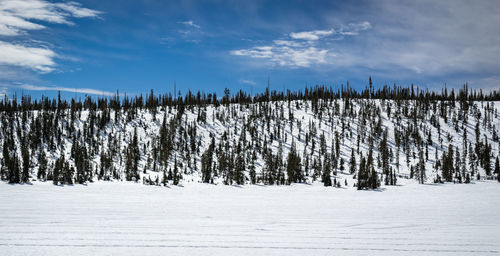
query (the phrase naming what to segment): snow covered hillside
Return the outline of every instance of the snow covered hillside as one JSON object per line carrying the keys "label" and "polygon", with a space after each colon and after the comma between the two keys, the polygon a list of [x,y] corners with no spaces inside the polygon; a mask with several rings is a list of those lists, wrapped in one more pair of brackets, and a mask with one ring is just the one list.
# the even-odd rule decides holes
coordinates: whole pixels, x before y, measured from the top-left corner
{"label": "snow covered hillside", "polygon": [[1,174],[2,179],[12,182],[33,182],[50,180],[55,184],[89,183],[99,180],[132,181],[153,185],[173,185],[202,182],[218,184],[285,184],[322,182],[327,185],[360,189],[399,184],[402,179],[415,179],[422,183],[452,182],[457,183],[469,183],[477,180],[496,179],[499,153],[500,102],[480,101],[444,101],[361,99],[319,99],[315,100],[284,100],[249,103],[148,106],[114,108],[110,107],[101,108],[95,103],[74,104],[70,107],[38,110],[22,109],[0,112],[0,143],[3,147]]}
{"label": "snow covered hillside", "polygon": [[118,100],[106,99],[65,102],[46,99],[33,103],[23,97],[23,104],[0,101],[0,143],[2,150],[0,163],[0,245],[0,255],[111,255],[122,254],[145,255],[302,255],[306,254],[387,255],[487,255],[499,253],[500,207],[499,161],[500,101],[472,100],[481,96],[462,97],[412,96],[404,100],[395,93],[391,101],[376,93],[342,97],[332,94],[325,96],[318,90],[310,96],[295,95],[229,99],[228,93],[223,99],[198,100],[193,96],[176,102],[154,97]]}

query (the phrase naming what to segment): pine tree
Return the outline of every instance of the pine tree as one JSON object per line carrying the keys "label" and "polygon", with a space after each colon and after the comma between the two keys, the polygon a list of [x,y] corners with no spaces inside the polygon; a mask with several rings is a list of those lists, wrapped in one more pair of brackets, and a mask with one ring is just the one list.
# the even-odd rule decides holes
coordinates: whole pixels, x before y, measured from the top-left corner
{"label": "pine tree", "polygon": [[252,184],[256,184],[257,180],[256,170],[255,169],[255,165],[253,159],[252,159],[250,164],[249,167],[249,175],[251,183]]}
{"label": "pine tree", "polygon": [[288,179],[288,183],[301,182],[305,179],[304,178],[301,167],[301,161],[300,157],[296,151],[295,143],[296,142],[292,141],[292,146],[287,158],[287,165],[286,167]]}
{"label": "pine tree", "polygon": [[54,168],[52,174],[52,180],[54,185],[58,185],[59,183],[60,170],[59,167],[60,169],[58,162],[59,164],[59,160],[58,159],[55,163]]}
{"label": "pine tree", "polygon": [[384,175],[389,175],[389,152],[387,144],[387,129],[383,134],[382,140],[380,141],[379,146],[379,151],[381,156],[382,168]]}
{"label": "pine tree", "polygon": [[37,175],[37,179],[42,180],[46,180],[47,170],[47,161],[45,153],[43,149],[41,149],[38,157],[38,161],[39,165]]}
{"label": "pine tree", "polygon": [[127,181],[131,181],[133,180],[138,181],[136,180],[135,179],[137,170],[134,170],[134,158],[133,151],[129,149],[128,151],[127,149],[125,168],[125,173],[126,177],[125,177]]}
{"label": "pine tree", "polygon": [[423,151],[421,147],[419,145],[419,161],[416,168],[416,177],[420,184],[424,184],[426,179],[426,175],[425,160]]}
{"label": "pine tree", "polygon": [[209,183],[212,179],[212,163],[213,153],[215,145],[214,139],[212,136],[212,141],[211,143],[207,149],[202,155],[201,160],[201,167],[202,181],[205,183]]}
{"label": "pine tree", "polygon": [[491,146],[487,143],[487,139],[485,136],[485,144],[482,151],[482,157],[483,167],[487,176],[491,176],[492,169],[491,164]]}
{"label": "pine tree", "polygon": [[368,181],[368,187],[372,189],[376,189],[376,188],[380,187],[380,179],[379,181],[378,176],[374,168],[375,167],[371,167],[371,171],[369,175],[370,175]]}
{"label": "pine tree", "polygon": [[178,185],[180,181],[180,176],[177,163],[177,159],[175,158],[174,162],[173,179],[173,185]]}
{"label": "pine tree", "polygon": [[22,147],[21,145],[22,151],[22,156],[23,164],[21,181],[25,183],[29,182],[30,174],[29,176],[29,171],[31,167],[31,163],[30,158],[29,149],[26,143],[22,143]]}
{"label": "pine tree", "polygon": [[329,162],[328,157],[325,161],[323,168],[322,179],[322,183],[323,181],[324,186],[332,186],[332,182],[330,173],[331,173],[331,166]]}
{"label": "pine tree", "polygon": [[20,169],[20,165],[19,160],[17,156],[14,156],[13,159],[10,159],[8,168],[9,170],[9,183],[20,183],[21,179],[20,178],[20,174],[21,170]]}
{"label": "pine tree", "polygon": [[244,177],[245,165],[245,161],[243,155],[244,154],[239,154],[236,156],[235,167],[235,178],[234,176],[235,182],[239,185],[243,185],[244,183],[245,175]]}
{"label": "pine tree", "polygon": [[356,172],[356,159],[354,153],[354,148],[352,148],[351,151],[350,165],[350,174],[355,174]]}
{"label": "pine tree", "polygon": [[73,175],[75,172],[74,168],[72,166],[71,168],[69,164],[67,161],[63,161],[63,172],[62,170],[63,176],[63,184],[69,184],[69,185],[73,184]]}
{"label": "pine tree", "polygon": [[368,176],[366,168],[366,161],[364,157],[362,155],[361,158],[358,170],[357,179],[357,189],[360,190],[366,188],[368,185]]}
{"label": "pine tree", "polygon": [[451,182],[453,178],[453,170],[455,169],[453,165],[453,154],[454,156],[453,146],[450,144],[449,143],[448,151],[447,153],[443,153],[442,172],[442,176],[445,182]]}

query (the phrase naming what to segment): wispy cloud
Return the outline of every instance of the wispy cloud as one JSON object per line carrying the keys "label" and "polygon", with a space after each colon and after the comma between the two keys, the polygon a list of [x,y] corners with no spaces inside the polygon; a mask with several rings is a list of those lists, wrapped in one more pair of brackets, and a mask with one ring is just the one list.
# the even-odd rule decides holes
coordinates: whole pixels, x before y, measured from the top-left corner
{"label": "wispy cloud", "polygon": [[342,25],[339,29],[320,30],[306,31],[298,32],[294,32],[290,33],[290,38],[297,39],[313,41],[318,40],[321,38],[333,35],[344,35],[349,36],[358,35],[360,31],[367,30],[371,28],[371,24],[367,21],[359,23],[351,23],[347,25]]}
{"label": "wispy cloud", "polygon": [[[0,36],[6,36],[6,37],[27,35],[29,30],[35,30],[46,29],[45,25],[40,24],[39,22],[48,23],[73,25],[69,18],[74,18],[97,17],[101,12],[82,7],[79,3],[74,2],[54,3],[42,0],[0,0]],[[56,65],[55,58],[59,56],[52,50],[41,43],[36,46],[19,43],[14,43],[3,40],[0,40],[0,64],[22,67],[45,73],[54,71]]]}
{"label": "wispy cloud", "polygon": [[80,3],[73,2],[69,1],[71,2],[61,3],[56,3],[53,5],[57,7],[55,8],[60,8],[60,9],[65,11],[69,14],[76,18],[95,17],[102,13],[99,11],[86,8],[82,7]]}
{"label": "wispy cloud", "polygon": [[317,40],[333,35],[348,36],[356,35],[361,31],[366,30],[371,28],[370,23],[365,21],[360,23],[352,23],[345,26],[341,26],[339,29],[319,30],[296,32],[289,33],[289,38],[273,40],[271,44],[267,45],[255,46],[248,49],[242,49],[229,51],[231,55],[240,56],[247,56],[256,59],[264,59],[273,65],[285,66],[293,68],[303,67],[304,68],[314,65],[328,63],[329,57],[333,57],[337,55],[329,50],[330,49]]}
{"label": "wispy cloud", "polygon": [[337,69],[341,67],[369,70],[370,73],[393,79],[425,79],[429,81],[459,81],[457,85],[469,81],[476,81],[478,77],[496,77],[500,68],[500,25],[500,15],[500,5],[495,1],[486,0],[475,3],[463,0],[451,1],[437,1],[423,0],[418,2],[404,1],[396,3],[382,0],[373,3],[366,15],[375,22],[373,26],[366,24],[349,25],[341,32],[345,34],[360,33],[367,27],[372,30],[363,37],[363,44],[359,40],[356,44],[344,45],[338,49],[338,56],[332,60],[331,67]]}
{"label": "wispy cloud", "polygon": [[255,82],[251,80],[244,79],[240,79],[239,82],[239,83],[252,85],[256,85],[256,82]]}
{"label": "wispy cloud", "polygon": [[191,27],[193,27],[199,29],[201,28],[201,26],[195,23],[193,22],[195,21],[189,20],[187,21],[180,21],[177,23],[181,24]]}
{"label": "wispy cloud", "polygon": [[261,46],[257,47],[254,47],[250,49],[245,49],[229,51],[232,55],[243,56],[249,56],[253,58],[272,58],[274,54],[273,51],[274,46]]}
{"label": "wispy cloud", "polygon": [[276,45],[280,46],[297,47],[301,47],[306,45],[305,43],[301,42],[299,42],[291,40],[275,40],[272,42]]}
{"label": "wispy cloud", "polygon": [[336,32],[332,29],[328,30],[316,30],[312,31],[294,32],[290,33],[290,37],[294,39],[314,40],[318,40],[321,37],[328,36],[333,34]]}
{"label": "wispy cloud", "polygon": [[39,86],[27,84],[22,84],[15,87],[25,90],[34,91],[55,91],[68,92],[77,93],[88,94],[106,96],[114,96],[115,94],[116,93],[112,92],[87,88],[77,88],[61,87],[57,86],[53,87],[47,86]]}
{"label": "wispy cloud", "polygon": [[300,48],[296,48],[285,46],[274,47],[270,46],[264,46],[262,47],[255,47],[251,49],[243,50],[237,50],[229,52],[233,55],[248,56],[254,58],[266,59],[272,63],[282,66],[288,66],[293,68],[302,67],[308,67],[314,64],[326,63],[326,58],[329,50],[324,49],[320,49],[313,47]]}
{"label": "wispy cloud", "polygon": [[369,22],[365,21],[366,22],[356,23],[351,23],[346,26],[342,26],[337,32],[338,34],[343,35],[358,35],[360,31],[362,31],[367,30],[371,28],[371,24]]}
{"label": "wispy cloud", "polygon": [[45,73],[53,71],[56,64],[53,58],[57,55],[51,50],[46,48],[34,47],[28,47],[21,45],[17,44],[13,44],[6,42],[0,41],[0,64],[7,65],[18,66],[32,69],[39,72]]}
{"label": "wispy cloud", "polygon": [[101,12],[82,7],[79,3],[73,2],[57,3],[53,3],[42,0],[0,0],[0,35],[9,36],[24,34],[26,31],[31,30],[43,29],[46,27],[33,21],[40,21],[49,23],[73,25],[69,18],[72,17],[76,18],[97,17]]}
{"label": "wispy cloud", "polygon": [[175,23],[179,24],[175,30],[175,34],[171,34],[163,37],[160,40],[161,44],[171,45],[176,43],[179,40],[183,42],[193,43],[196,44],[200,43],[202,38],[203,38],[204,32],[201,28],[201,26],[197,24],[192,20],[185,21],[178,21]]}

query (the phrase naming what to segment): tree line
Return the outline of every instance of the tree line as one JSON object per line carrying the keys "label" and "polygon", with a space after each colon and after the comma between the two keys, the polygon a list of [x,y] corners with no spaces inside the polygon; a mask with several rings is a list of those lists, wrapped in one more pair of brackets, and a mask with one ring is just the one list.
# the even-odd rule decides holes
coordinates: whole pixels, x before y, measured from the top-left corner
{"label": "tree line", "polygon": [[306,87],[304,91],[290,92],[267,91],[252,96],[242,91],[233,94],[227,89],[221,98],[215,94],[191,93],[181,96],[147,94],[134,97],[103,97],[95,99],[89,96],[83,100],[42,97],[33,101],[28,95],[23,95],[19,103],[16,98],[0,101],[0,127],[2,151],[0,162],[0,178],[11,183],[28,183],[35,179],[60,184],[81,184],[98,180],[122,180],[140,182],[149,185],[177,185],[184,180],[199,178],[199,182],[233,185],[253,184],[280,185],[318,181],[327,186],[354,186],[360,189],[375,189],[383,185],[396,185],[399,179],[406,178],[416,179],[419,183],[434,182],[470,183],[480,179],[499,179],[499,162],[498,111],[494,101],[500,99],[497,90],[486,94],[469,89],[466,85],[456,93],[454,89],[435,92],[414,87],[386,86],[374,90],[370,77],[368,87],[357,92],[348,85],[336,89],[324,86]]}

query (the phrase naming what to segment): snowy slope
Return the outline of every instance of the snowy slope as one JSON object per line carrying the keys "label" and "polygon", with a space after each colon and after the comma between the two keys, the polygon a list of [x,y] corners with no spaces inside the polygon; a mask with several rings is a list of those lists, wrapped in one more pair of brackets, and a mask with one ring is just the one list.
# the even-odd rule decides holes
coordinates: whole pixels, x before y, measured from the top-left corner
{"label": "snowy slope", "polygon": [[[111,120],[103,129],[95,129],[94,136],[99,146],[100,151],[91,156],[92,169],[96,171],[100,168],[100,152],[108,152],[108,146],[117,141],[119,149],[113,160],[113,169],[120,173],[120,180],[124,180],[125,161],[124,155],[136,129],[141,155],[138,168],[142,179],[161,180],[164,171],[172,169],[176,159],[183,176],[181,183],[197,182],[201,181],[201,154],[209,147],[213,135],[217,147],[224,137],[228,138],[226,151],[233,152],[242,138],[242,132],[248,145],[263,147],[267,141],[267,146],[275,154],[280,153],[285,161],[293,140],[304,167],[306,155],[310,159],[307,183],[313,183],[311,165],[313,159],[325,160],[320,151],[320,137],[324,135],[327,153],[332,153],[336,135],[340,138],[340,156],[344,162],[344,171],[340,171],[340,160],[333,177],[344,187],[346,180],[349,188],[354,184],[353,176],[348,174],[351,149],[356,149],[355,157],[359,165],[360,155],[368,156],[368,134],[372,133],[379,114],[382,122],[382,130],[387,130],[389,147],[393,153],[390,164],[400,178],[407,178],[410,174],[410,166],[415,166],[419,160],[417,148],[411,145],[408,162],[402,150],[396,155],[395,140],[395,128],[402,130],[414,124],[412,118],[406,118],[400,113],[396,113],[396,102],[377,100],[352,100],[354,116],[346,114],[345,102],[339,99],[325,103],[322,115],[314,114],[312,103],[307,101],[278,102],[222,106],[216,107],[212,105],[201,107],[186,108],[175,131],[174,149],[168,161],[168,165],[153,171],[151,160],[152,148],[157,144],[161,127],[165,116],[167,124],[176,118],[177,108],[159,108],[155,116],[148,110],[140,109],[132,120],[128,120],[124,113],[116,114],[112,109],[110,114]],[[476,102],[466,115],[466,121],[456,121],[461,111],[459,107],[447,108],[447,120],[441,118],[436,112],[430,111],[421,116],[414,128],[424,139],[428,137],[425,132],[430,132],[433,143],[428,149],[426,163],[426,183],[432,182],[441,171],[433,166],[436,160],[442,159],[443,153],[447,151],[450,144],[462,153],[464,149],[462,126],[466,131],[468,144],[475,145],[475,124],[479,123],[481,141],[486,139],[491,148],[492,164],[499,153],[499,142],[493,140],[493,131],[500,128],[500,117],[498,113],[500,102]],[[62,132],[62,148],[59,144],[55,150],[46,149],[46,154],[49,161],[49,170],[59,156],[64,155],[70,164],[74,164],[70,154],[75,134],[83,134],[89,125],[88,119],[89,111],[83,110],[73,125],[77,128],[73,131],[68,131],[68,118],[61,120],[58,125]],[[198,150],[188,155],[185,150],[176,145],[189,145],[191,139],[186,134],[189,127],[196,127],[196,143]],[[262,173],[265,165],[263,154],[257,154],[255,164],[257,175]],[[32,158],[31,178],[35,180],[38,166],[37,159],[34,154]],[[399,109],[407,108],[410,113],[416,102],[404,101]],[[367,121],[360,113],[362,107],[368,109],[371,120]],[[375,138],[373,153],[377,161],[379,138]],[[206,113],[206,122],[199,121],[198,117],[201,112]],[[439,129],[431,121],[431,115],[436,115]],[[252,155],[250,150],[243,150],[247,160]],[[481,167],[477,167],[481,177],[485,179],[485,173]],[[358,152],[357,141],[358,133],[362,137]],[[215,177],[214,182],[218,184],[222,183],[222,177]],[[24,130],[28,134],[30,124],[29,118]],[[33,112],[33,118],[41,114],[37,112]],[[267,123],[264,113],[270,117]],[[306,146],[306,135],[310,138]],[[469,167],[469,159],[464,163]],[[248,182],[248,169],[245,173]],[[391,116],[387,111],[391,108]],[[17,134],[15,140],[19,143]],[[69,109],[65,115],[69,116]],[[79,141],[84,144],[89,142]]]}

